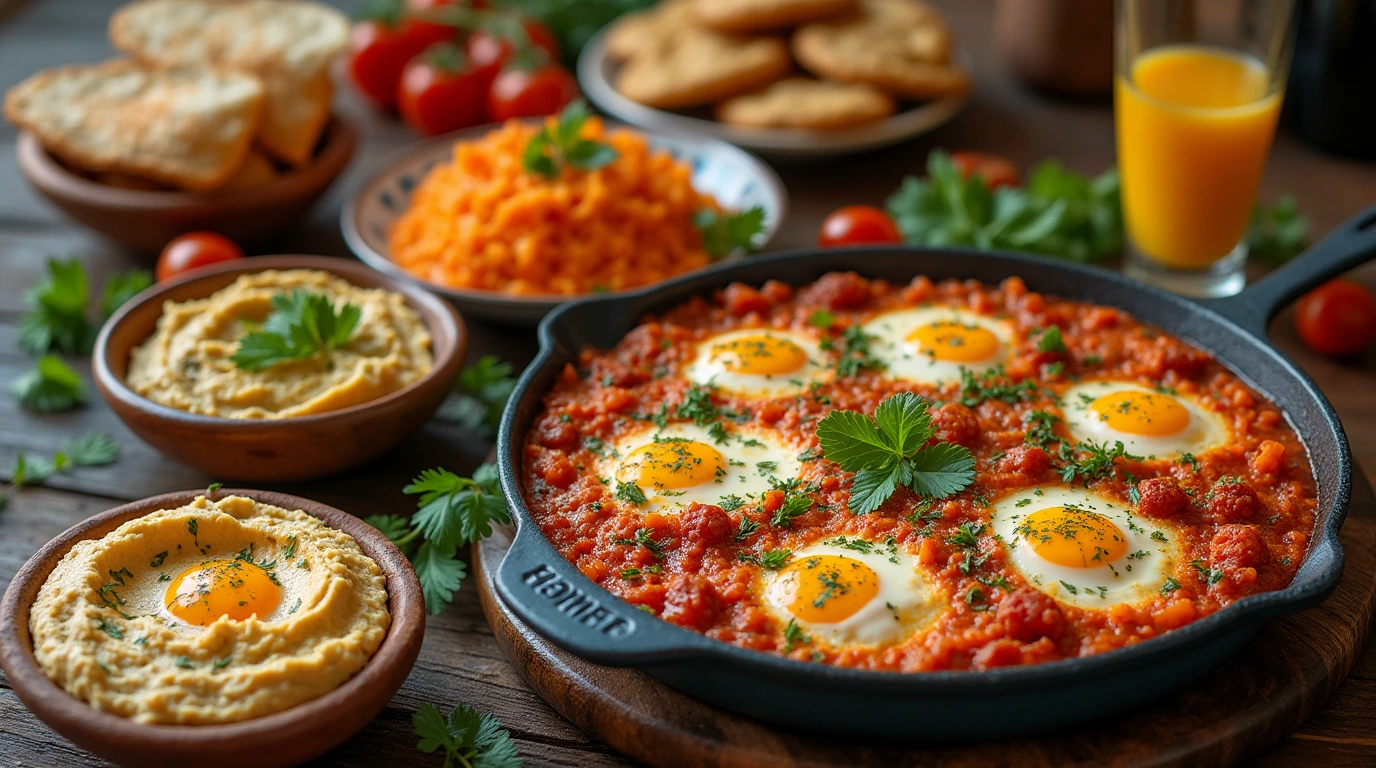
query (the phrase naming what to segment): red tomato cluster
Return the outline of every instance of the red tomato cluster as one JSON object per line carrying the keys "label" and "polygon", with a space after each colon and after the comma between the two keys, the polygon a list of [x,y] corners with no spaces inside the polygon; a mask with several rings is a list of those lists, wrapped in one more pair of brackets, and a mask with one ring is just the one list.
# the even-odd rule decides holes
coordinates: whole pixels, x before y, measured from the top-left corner
{"label": "red tomato cluster", "polygon": [[555,114],[580,94],[574,77],[559,63],[560,49],[550,29],[533,20],[521,21],[519,32],[511,16],[474,16],[496,22],[471,28],[418,19],[413,14],[453,6],[465,6],[480,14],[485,4],[480,0],[393,0],[384,14],[357,22],[353,28],[349,74],[360,93],[381,109],[396,109],[411,128],[424,135],[436,135],[491,121]]}

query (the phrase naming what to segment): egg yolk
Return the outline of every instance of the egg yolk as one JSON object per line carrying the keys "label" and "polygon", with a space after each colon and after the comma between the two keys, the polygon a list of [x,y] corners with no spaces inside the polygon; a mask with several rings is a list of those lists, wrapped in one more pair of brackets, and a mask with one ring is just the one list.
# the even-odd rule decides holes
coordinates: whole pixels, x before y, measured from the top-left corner
{"label": "egg yolk", "polygon": [[879,576],[863,562],[841,556],[828,554],[811,556],[797,560],[783,568],[779,574],[781,595],[788,612],[798,619],[809,622],[829,624],[843,621],[856,613],[877,595],[879,590]]}
{"label": "egg yolk", "polygon": [[1143,436],[1163,436],[1179,434],[1189,426],[1190,416],[1188,410],[1172,397],[1162,394],[1133,391],[1120,391],[1104,395],[1091,402],[1089,407],[1103,422],[1116,431]]}
{"label": "egg yolk", "polygon": [[1119,560],[1127,553],[1127,540],[1121,529],[1109,518],[1091,511],[1072,506],[1060,506],[1042,509],[1028,515],[1016,530],[1024,537],[1039,557],[1050,563],[1070,568],[1092,568]]}
{"label": "egg yolk", "polygon": [[725,476],[727,462],[722,453],[712,446],[701,442],[679,438],[661,440],[638,448],[618,467],[617,478],[622,482],[630,482],[639,486],[665,490],[681,490],[717,480]]}
{"label": "egg yolk", "polygon": [[205,627],[223,617],[242,622],[255,614],[260,618],[266,618],[278,606],[282,598],[282,589],[271,574],[256,564],[242,560],[210,560],[187,569],[173,579],[166,592],[165,603],[169,613],[188,624]]}
{"label": "egg yolk", "polygon": [[799,345],[787,339],[762,334],[738,337],[717,343],[711,347],[710,356],[713,361],[719,360],[728,372],[756,375],[772,375],[792,373],[801,369],[807,362],[807,355]]}
{"label": "egg yolk", "polygon": [[955,362],[975,362],[987,360],[995,356],[1001,346],[998,337],[986,328],[952,320],[936,322],[916,328],[907,337],[907,341],[916,346],[920,353],[937,360]]}

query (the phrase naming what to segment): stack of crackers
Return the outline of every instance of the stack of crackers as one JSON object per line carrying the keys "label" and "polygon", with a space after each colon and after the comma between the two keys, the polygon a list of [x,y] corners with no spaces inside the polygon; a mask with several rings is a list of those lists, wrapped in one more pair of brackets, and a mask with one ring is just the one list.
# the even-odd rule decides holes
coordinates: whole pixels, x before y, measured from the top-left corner
{"label": "stack of crackers", "polygon": [[349,22],[343,14],[317,3],[276,0],[140,0],[118,10],[109,23],[113,45],[132,58],[42,71],[11,89],[5,100],[5,117],[36,135],[46,148],[73,169],[113,186],[150,189],[177,188],[199,192],[254,187],[271,181],[280,171],[309,163],[329,118],[333,91],[328,64],[348,46]]}
{"label": "stack of crackers", "polygon": [[970,84],[966,73],[952,64],[952,33],[939,11],[919,0],[664,0],[651,9],[621,18],[607,34],[607,53],[622,63],[613,84],[623,96],[647,106],[671,111],[713,106],[716,119],[725,123],[762,128],[845,129],[881,120],[895,113],[899,101],[926,101],[967,92]]}

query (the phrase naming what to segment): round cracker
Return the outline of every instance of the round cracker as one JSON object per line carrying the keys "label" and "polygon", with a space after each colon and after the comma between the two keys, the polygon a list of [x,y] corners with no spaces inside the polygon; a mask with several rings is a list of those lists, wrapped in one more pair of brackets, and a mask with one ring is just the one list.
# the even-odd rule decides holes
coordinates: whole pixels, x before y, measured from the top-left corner
{"label": "round cracker", "polygon": [[792,67],[787,45],[776,37],[744,38],[723,35],[703,28],[685,27],[661,44],[643,49],[626,61],[617,77],[616,87],[625,97],[642,104],[661,109],[681,109],[702,106],[767,86],[783,77]]}
{"label": "round cracker", "polygon": [[876,122],[892,115],[896,109],[893,99],[883,91],[865,84],[843,83],[796,77],[782,80],[760,91],[733,98],[718,105],[715,115],[719,121],[735,125],[766,128],[830,130],[849,128]]}

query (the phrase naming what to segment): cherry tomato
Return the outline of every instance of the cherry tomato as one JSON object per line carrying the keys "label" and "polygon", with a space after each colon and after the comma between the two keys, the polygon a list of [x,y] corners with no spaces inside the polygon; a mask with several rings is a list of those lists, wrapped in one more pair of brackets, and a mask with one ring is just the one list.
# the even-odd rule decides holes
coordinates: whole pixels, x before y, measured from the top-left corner
{"label": "cherry tomato", "polygon": [[403,72],[398,100],[399,112],[409,127],[423,135],[436,135],[483,123],[486,93],[485,83],[473,69],[464,67],[460,50],[453,43],[439,43],[411,61]]}
{"label": "cherry tomato", "polygon": [[197,268],[220,262],[245,258],[245,253],[232,241],[214,232],[193,232],[179,236],[168,243],[160,254],[156,267],[156,277],[159,282],[168,280]]}
{"label": "cherry tomato", "polygon": [[901,235],[896,225],[886,212],[880,209],[868,206],[847,206],[835,211],[824,220],[819,237],[819,245],[823,247],[833,247],[845,245],[866,244],[897,243],[902,241]]}
{"label": "cherry tomato", "polygon": [[1297,330],[1303,340],[1311,349],[1322,354],[1337,357],[1357,354],[1367,348],[1376,336],[1376,301],[1369,290],[1358,283],[1340,279],[1325,283],[1302,297],[1298,303],[1295,317]]}
{"label": "cherry tomato", "polygon": [[990,189],[1005,186],[1016,187],[1022,183],[1021,174],[1016,165],[1007,159],[988,153],[969,151],[951,153],[951,159],[963,178],[968,179],[973,175],[980,175]]}
{"label": "cherry tomato", "polygon": [[[508,38],[481,29],[476,31],[469,37],[465,51],[470,65],[485,76],[489,85],[514,56],[516,48]],[[560,62],[560,49],[556,38],[548,28],[536,21],[525,21],[522,27],[538,60],[524,63],[536,65],[553,64]]]}
{"label": "cherry tomato", "polygon": [[401,74],[409,61],[435,43],[454,40],[458,37],[456,28],[441,24],[401,19],[401,5],[396,2],[383,6],[381,15],[357,22],[352,28],[348,74],[361,93],[381,109],[395,108]]}
{"label": "cherry tomato", "polygon": [[488,117],[495,121],[503,121],[512,118],[542,116],[557,114],[580,94],[575,78],[559,64],[548,64],[535,69],[509,68],[504,70],[493,80],[487,99]]}

